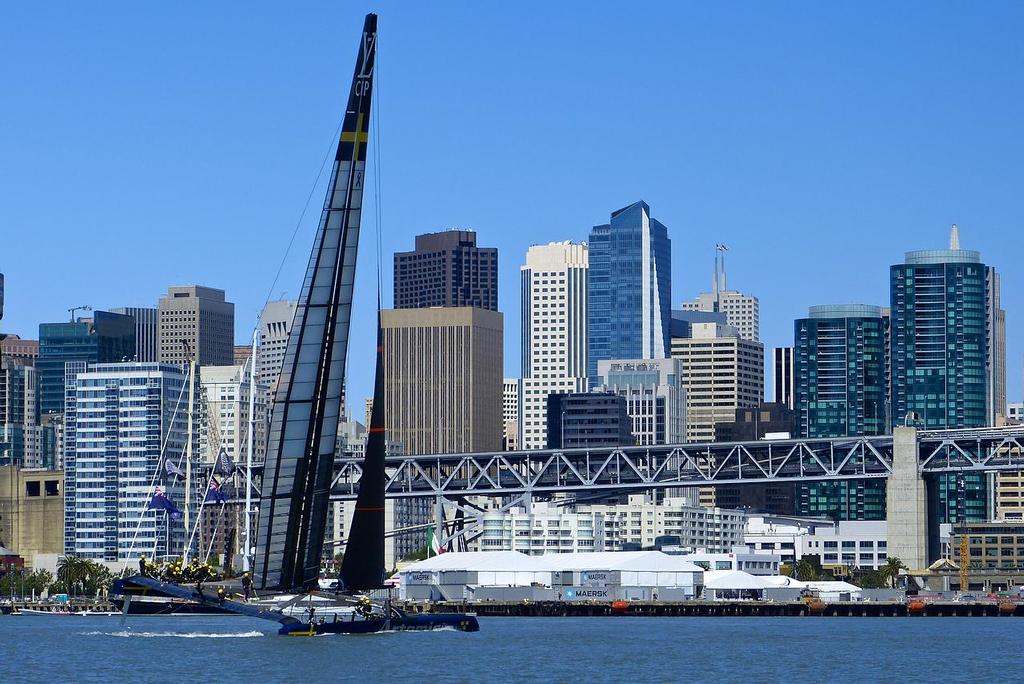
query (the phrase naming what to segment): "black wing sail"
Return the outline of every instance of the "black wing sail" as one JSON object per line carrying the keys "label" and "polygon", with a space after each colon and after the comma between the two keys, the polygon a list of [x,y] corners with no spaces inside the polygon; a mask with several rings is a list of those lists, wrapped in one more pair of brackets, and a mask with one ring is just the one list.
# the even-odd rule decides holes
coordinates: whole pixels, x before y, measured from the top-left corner
{"label": "black wing sail", "polygon": [[358,494],[340,573],[344,588],[351,591],[375,589],[383,586],[384,574],[385,492],[385,461],[386,449],[384,419],[383,376],[383,355],[381,321],[378,310],[377,353],[372,411]]}
{"label": "black wing sail", "polygon": [[349,335],[370,118],[378,17],[370,13],[366,19],[330,184],[295,315],[275,399],[261,495],[259,530],[262,544],[256,558],[256,585],[285,591],[317,587],[326,524]]}

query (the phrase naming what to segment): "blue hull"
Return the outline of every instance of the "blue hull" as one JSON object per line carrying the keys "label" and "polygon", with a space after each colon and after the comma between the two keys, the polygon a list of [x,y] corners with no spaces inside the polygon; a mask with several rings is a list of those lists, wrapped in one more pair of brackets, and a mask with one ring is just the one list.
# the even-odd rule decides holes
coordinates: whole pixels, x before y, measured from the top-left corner
{"label": "blue hull", "polygon": [[403,614],[392,617],[389,621],[384,619],[363,619],[351,621],[341,620],[310,624],[303,623],[283,625],[278,634],[293,636],[314,636],[324,634],[367,634],[390,631],[430,630],[448,628],[466,632],[475,632],[480,630],[476,616],[463,614],[412,615]]}

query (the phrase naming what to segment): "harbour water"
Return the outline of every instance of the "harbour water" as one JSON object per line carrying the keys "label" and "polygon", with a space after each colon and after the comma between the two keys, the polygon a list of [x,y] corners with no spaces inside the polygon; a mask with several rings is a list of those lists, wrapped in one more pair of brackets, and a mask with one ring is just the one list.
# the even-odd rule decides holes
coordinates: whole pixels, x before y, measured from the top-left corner
{"label": "harbour water", "polygon": [[0,616],[0,681],[100,683],[137,682],[216,682],[222,684],[273,682],[525,682],[786,682],[790,684],[841,680],[909,682],[996,682],[1017,680],[1024,672],[1021,653],[1024,620],[1013,618],[482,618],[479,634],[450,631],[305,638],[278,637],[269,623],[238,617],[52,617]]}

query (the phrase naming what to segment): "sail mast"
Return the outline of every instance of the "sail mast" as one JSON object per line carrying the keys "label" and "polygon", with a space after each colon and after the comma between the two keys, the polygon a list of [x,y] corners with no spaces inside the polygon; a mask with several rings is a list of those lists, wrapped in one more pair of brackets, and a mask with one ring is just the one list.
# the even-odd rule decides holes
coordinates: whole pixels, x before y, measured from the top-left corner
{"label": "sail mast", "polygon": [[285,590],[310,589],[317,585],[324,539],[349,336],[370,119],[377,32],[377,15],[367,14],[338,147],[325,203],[291,330],[274,405],[261,495],[259,531],[264,543],[256,559],[255,580],[260,587]]}
{"label": "sail mast", "polygon": [[246,464],[245,487],[246,487],[243,562],[243,572],[250,572],[252,506],[252,483],[251,479],[254,435],[256,376],[257,341],[261,324],[257,324],[253,333],[251,354],[249,361],[249,407]]}

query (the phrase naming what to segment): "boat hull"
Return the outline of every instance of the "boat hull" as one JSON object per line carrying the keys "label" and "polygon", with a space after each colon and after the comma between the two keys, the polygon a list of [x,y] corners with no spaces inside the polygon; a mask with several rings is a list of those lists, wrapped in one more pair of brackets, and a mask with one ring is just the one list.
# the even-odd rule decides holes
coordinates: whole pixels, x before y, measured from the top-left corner
{"label": "boat hull", "polygon": [[441,629],[453,629],[458,631],[471,632],[479,631],[479,624],[475,615],[459,614],[407,615],[395,615],[389,620],[381,618],[316,622],[312,624],[303,623],[283,625],[278,634],[290,636],[314,636],[328,634],[368,634],[395,631],[425,631]]}

